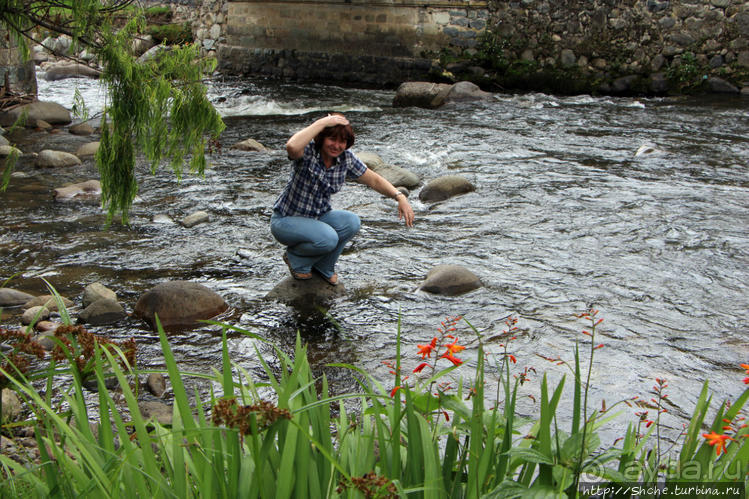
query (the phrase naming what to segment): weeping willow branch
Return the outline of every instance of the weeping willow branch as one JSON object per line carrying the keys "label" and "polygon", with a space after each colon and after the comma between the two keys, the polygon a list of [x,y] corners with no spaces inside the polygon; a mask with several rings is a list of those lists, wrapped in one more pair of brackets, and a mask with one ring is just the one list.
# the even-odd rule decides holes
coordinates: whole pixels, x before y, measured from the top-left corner
{"label": "weeping willow branch", "polygon": [[109,87],[108,102],[102,124],[103,131],[96,159],[102,182],[102,202],[107,209],[110,218],[120,211],[123,216],[123,222],[127,222],[127,213],[137,192],[137,183],[135,177],[135,148],[141,151],[150,163],[153,173],[163,161],[168,161],[177,178],[182,178],[184,160],[189,156],[189,168],[192,173],[203,174],[206,162],[205,155],[207,138],[217,138],[224,128],[222,120],[207,98],[202,79],[215,68],[215,60],[200,58],[197,45],[187,45],[176,47],[161,56],[143,63],[136,62],[129,49],[130,40],[137,31],[138,23],[133,21],[115,35],[99,53],[104,69],[100,79]]}
{"label": "weeping willow branch", "polygon": [[178,179],[182,176],[186,161],[190,172],[202,175],[206,165],[205,146],[209,139],[217,139],[225,125],[207,97],[203,79],[215,69],[215,60],[202,58],[196,45],[185,45],[164,51],[157,57],[145,62],[138,62],[132,52],[132,40],[143,30],[144,20],[141,10],[134,13],[131,20],[120,30],[113,29],[111,14],[131,5],[132,0],[115,0],[107,2],[88,0],[0,0],[0,21],[17,41],[27,56],[28,50],[25,38],[32,27],[39,26],[72,36],[74,44],[86,45],[95,53],[103,69],[100,79],[107,88],[107,100],[103,115],[100,146],[95,158],[100,173],[102,190],[102,203],[110,222],[118,212],[125,224],[128,220],[128,214],[138,190],[135,168],[137,155],[141,152],[150,164],[152,173],[163,163],[168,163]]}

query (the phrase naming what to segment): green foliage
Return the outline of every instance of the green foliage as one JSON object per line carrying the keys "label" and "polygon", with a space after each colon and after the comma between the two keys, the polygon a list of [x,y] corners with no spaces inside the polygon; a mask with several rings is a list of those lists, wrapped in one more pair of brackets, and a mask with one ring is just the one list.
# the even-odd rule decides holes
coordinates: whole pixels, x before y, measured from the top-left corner
{"label": "green foliage", "polygon": [[145,9],[144,13],[148,18],[157,17],[171,17],[172,12],[170,6],[163,6],[155,5],[157,6],[152,6]]}
{"label": "green foliage", "polygon": [[153,38],[156,43],[164,43],[168,45],[187,43],[193,43],[193,37],[191,27],[189,23],[182,23],[179,24],[152,25],[148,27],[147,31]]}
{"label": "green foliage", "polygon": [[214,69],[215,60],[199,58],[198,46],[190,45],[175,47],[163,55],[142,63],[137,63],[129,51],[130,41],[140,26],[138,21],[134,20],[113,36],[102,48],[100,55],[104,68],[101,78],[111,90],[110,97],[103,121],[101,141],[96,157],[102,184],[102,200],[111,217],[118,211],[122,211],[123,221],[127,221],[127,212],[137,192],[135,169],[136,147],[141,150],[154,171],[163,160],[168,160],[173,171],[180,179],[185,159],[190,156],[189,168],[191,172],[202,174],[206,165],[205,150],[207,135],[216,138],[224,128],[221,118],[207,99],[202,77]]}
{"label": "green foliage", "polygon": [[475,63],[484,67],[496,70],[504,70],[509,64],[505,54],[505,50],[508,44],[507,40],[490,30],[486,30],[479,35],[476,48],[477,52],[473,57]]}
{"label": "green foliage", "polygon": [[673,61],[666,71],[666,77],[679,92],[687,92],[695,90],[702,85],[702,80],[700,76],[702,73],[702,69],[693,53],[687,51],[677,59]]}
{"label": "green foliage", "polygon": [[[745,480],[749,460],[748,429],[739,426],[740,415],[749,397],[748,389],[729,406],[721,404],[710,425],[710,439],[703,431],[711,403],[706,382],[677,459],[665,459],[647,446],[655,426],[642,436],[639,427],[629,426],[620,447],[602,448],[596,432],[615,415],[610,409],[590,412],[586,409],[597,327],[600,322],[593,313],[589,330],[590,351],[586,364],[576,350],[571,368],[575,385],[570,433],[558,429],[558,410],[566,382],[564,377],[553,387],[545,375],[541,378],[538,420],[526,420],[516,415],[516,401],[523,384],[530,381],[528,372],[512,374],[515,359],[507,347],[497,358],[492,372],[478,330],[467,324],[478,338],[477,364],[470,385],[460,379],[455,389],[444,384],[461,369],[456,319],[449,321],[440,338],[418,348],[425,362],[415,370],[427,376],[412,378],[403,375],[399,326],[396,358],[392,366],[394,389],[385,386],[370,373],[348,365],[360,382],[362,392],[330,397],[325,377],[315,378],[308,362],[306,349],[297,338],[293,358],[274,347],[275,362],[267,362],[256,347],[264,382],[230,361],[226,334],[230,330],[264,340],[237,327],[218,323],[222,328],[222,366],[210,376],[180,372],[162,327],[156,323],[173,392],[173,421],[169,426],[142,418],[131,380],[139,375],[122,350],[95,345],[92,367],[99,388],[98,409],[89,408],[80,376],[74,375],[71,388],[63,396],[67,410],[61,413],[48,397],[37,392],[22,374],[0,370],[34,409],[41,462],[21,464],[0,454],[4,474],[0,486],[2,496],[47,497],[300,497],[576,497],[579,478],[600,480],[601,485],[624,482],[665,483]],[[207,400],[189,397],[184,381],[197,375],[222,393],[211,392]],[[487,373],[499,374],[499,386],[493,405],[484,390]],[[105,388],[107,372],[119,381],[123,406]],[[510,320],[501,340],[506,345],[514,339],[515,324]],[[710,447],[716,436],[725,435],[724,448]],[[57,372],[53,367],[46,371],[48,388]],[[90,419],[106,422],[92,432]],[[447,368],[437,368],[442,361],[453,363]]]}

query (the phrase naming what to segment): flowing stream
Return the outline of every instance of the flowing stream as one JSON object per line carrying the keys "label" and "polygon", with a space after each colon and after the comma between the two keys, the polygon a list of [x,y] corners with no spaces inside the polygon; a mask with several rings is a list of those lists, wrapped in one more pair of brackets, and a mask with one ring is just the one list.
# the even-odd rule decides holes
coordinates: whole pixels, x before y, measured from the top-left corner
{"label": "flowing stream", "polygon": [[[596,358],[591,379],[591,407],[637,396],[647,399],[655,377],[668,379],[671,410],[665,422],[679,429],[694,406],[705,379],[719,398],[736,397],[743,389],[741,363],[748,362],[749,276],[749,98],[688,98],[640,99],[497,94],[491,102],[451,109],[392,108],[393,92],[243,80],[214,82],[209,93],[227,122],[220,152],[203,178],[185,175],[179,183],[166,167],[152,176],[145,165],[139,167],[140,192],[128,228],[116,223],[109,228],[98,204],[53,202],[50,191],[65,182],[96,178],[95,166],[43,172],[21,163],[26,176],[12,179],[9,189],[1,195],[3,223],[0,232],[2,279],[18,274],[9,285],[37,293],[45,292],[42,276],[74,300],[88,283],[100,281],[115,291],[129,311],[142,293],[160,282],[185,279],[203,283],[223,296],[232,308],[223,318],[290,350],[298,330],[308,343],[314,368],[338,361],[353,364],[378,376],[389,390],[392,383],[381,361],[394,358],[399,320],[406,370],[417,366],[416,344],[428,342],[445,316],[462,315],[482,334],[491,358],[502,356],[506,317],[517,317],[519,329],[508,350],[518,359],[513,372],[532,366],[537,372],[521,392],[537,397],[543,371],[555,382],[570,371],[541,357],[573,361],[574,345],[580,342],[584,362],[588,358],[589,338],[581,333],[588,325],[574,316],[594,306],[605,320],[598,328]],[[362,230],[341,258],[338,271],[349,293],[324,314],[304,314],[263,297],[289,273],[281,260],[282,249],[269,232],[270,207],[289,176],[285,139],[330,109],[346,112],[358,135],[353,151],[374,151],[388,163],[411,169],[425,181],[447,174],[464,175],[476,185],[476,192],[431,205],[420,203],[415,189],[410,198],[417,216],[415,228],[407,229],[398,220],[394,203],[357,184],[347,185],[334,199],[334,206],[353,210],[363,218]],[[220,330],[208,327],[169,336],[183,370],[207,372],[220,364]],[[417,290],[426,273],[437,264],[459,264],[477,273],[485,286],[459,297],[434,296]],[[142,367],[160,367],[162,359],[157,336],[134,318],[113,328],[97,328],[114,338],[136,337]],[[96,82],[68,80],[51,84],[40,78],[40,98],[71,106],[76,84],[95,113],[104,101]],[[231,358],[251,372],[259,372],[254,341],[235,333],[230,338]],[[465,322],[456,334],[467,347],[461,374],[470,379],[479,341]],[[153,217],[167,215],[175,222],[197,209],[210,212],[211,222],[188,228]],[[356,388],[349,370],[325,369],[337,392]],[[230,146],[247,138],[254,138],[270,149],[268,154],[237,151]],[[538,407],[531,397],[524,398],[520,409],[532,415]],[[635,420],[634,409],[625,408],[620,424]],[[635,156],[642,145],[653,146],[653,153]],[[5,312],[5,323],[18,318]]]}

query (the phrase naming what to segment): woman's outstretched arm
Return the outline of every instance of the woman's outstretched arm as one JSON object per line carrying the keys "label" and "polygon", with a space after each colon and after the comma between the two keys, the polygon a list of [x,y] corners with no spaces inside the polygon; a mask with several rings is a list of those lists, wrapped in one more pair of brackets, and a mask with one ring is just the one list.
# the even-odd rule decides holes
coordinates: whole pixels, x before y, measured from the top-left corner
{"label": "woman's outstretched arm", "polygon": [[292,135],[288,140],[286,144],[286,148],[289,159],[293,160],[301,158],[305,148],[310,141],[314,139],[317,134],[327,127],[339,125],[348,125],[349,121],[344,116],[332,114],[317,120],[308,126]]}
{"label": "woman's outstretched arm", "polygon": [[415,216],[412,208],[405,195],[402,193],[385,178],[368,168],[363,175],[358,178],[357,182],[364,184],[383,195],[397,200],[398,204],[398,209],[399,219],[403,219],[408,227],[413,226]]}

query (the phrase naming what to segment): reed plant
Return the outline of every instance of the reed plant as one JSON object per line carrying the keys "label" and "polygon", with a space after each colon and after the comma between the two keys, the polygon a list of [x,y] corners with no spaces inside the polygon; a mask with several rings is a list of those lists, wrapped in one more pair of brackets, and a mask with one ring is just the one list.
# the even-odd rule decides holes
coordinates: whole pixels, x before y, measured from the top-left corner
{"label": "reed plant", "polygon": [[[89,363],[76,362],[77,349],[60,361],[73,376],[60,404],[49,397],[61,364],[53,361],[44,372],[46,389],[40,392],[27,374],[4,366],[0,372],[33,410],[32,422],[40,458],[22,463],[1,454],[0,497],[300,497],[416,497],[433,498],[492,497],[585,497],[587,483],[603,487],[629,483],[655,484],[661,487],[685,483],[745,484],[749,455],[741,413],[749,393],[747,389],[730,404],[721,403],[708,423],[712,402],[706,382],[677,455],[662,451],[657,421],[642,417],[628,428],[617,446],[602,446],[597,431],[622,413],[623,404],[592,411],[588,398],[600,320],[594,311],[585,314],[587,359],[577,347],[569,364],[573,386],[572,414],[559,415],[566,377],[552,385],[544,374],[539,383],[538,418],[524,418],[517,415],[518,393],[533,374],[526,369],[515,373],[517,359],[510,346],[517,328],[515,319],[509,318],[501,337],[503,352],[493,357],[486,354],[481,334],[463,318],[447,317],[433,338],[416,348],[421,364],[405,372],[411,362],[398,334],[395,360],[385,362],[392,375],[383,379],[352,365],[336,364],[351,371],[361,385],[359,391],[331,397],[325,376],[315,376],[308,361],[306,347],[297,339],[293,357],[272,346],[273,363],[255,347],[264,374],[261,381],[230,359],[227,334],[243,334],[265,342],[255,334],[228,324],[214,323],[222,329],[222,366],[207,375],[181,372],[162,327],[156,322],[174,400],[171,425],[144,418],[138,407],[137,378],[140,373],[124,346],[94,340]],[[461,376],[464,365],[459,334],[477,337],[476,363],[470,377]],[[85,369],[98,386],[98,404],[87,404],[83,385]],[[209,385],[208,393],[188,392],[186,381],[195,376]],[[487,374],[499,376],[496,393],[490,395],[485,388]],[[668,384],[660,380],[654,406],[660,408]],[[108,376],[118,380],[118,395],[106,389]],[[562,420],[570,422],[568,432],[559,427]]]}

